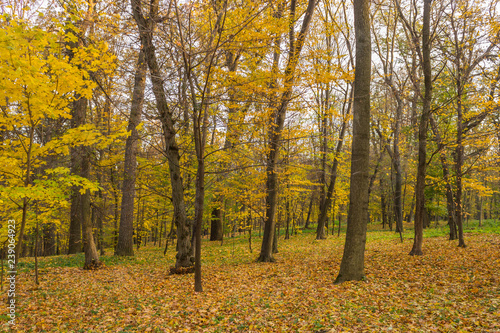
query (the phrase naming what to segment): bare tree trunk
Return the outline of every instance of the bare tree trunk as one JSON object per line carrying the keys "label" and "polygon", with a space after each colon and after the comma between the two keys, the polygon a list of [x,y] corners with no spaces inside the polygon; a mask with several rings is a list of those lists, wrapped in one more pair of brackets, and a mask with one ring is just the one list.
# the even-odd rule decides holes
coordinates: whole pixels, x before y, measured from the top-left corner
{"label": "bare tree trunk", "polygon": [[[381,193],[380,196],[381,202],[381,206],[382,224],[384,230],[387,223],[387,206],[385,192],[383,178],[381,175],[380,180],[380,189]],[[392,230],[392,225],[393,224],[389,225],[391,232]]]}
{"label": "bare tree trunk", "polygon": [[211,227],[210,236],[210,241],[218,241],[222,240],[222,231],[223,233],[222,224],[222,216],[220,207],[216,207],[212,209]]}
{"label": "bare tree trunk", "polygon": [[425,89],[423,101],[423,107],[419,127],[418,163],[417,174],[417,180],[415,192],[416,200],[414,230],[414,243],[410,255],[422,255],[423,231],[425,200],[425,181],[427,161],[426,156],[427,135],[430,112],[432,96],[431,58],[430,57],[430,14],[431,0],[424,0],[423,26],[422,29],[422,48],[424,83]]}
{"label": "bare tree trunk", "polygon": [[311,193],[311,196],[309,205],[308,212],[304,227],[305,229],[309,229],[309,226],[310,218],[312,210],[314,198],[314,193],[315,192]]}
{"label": "bare tree trunk", "polygon": [[[69,229],[68,254],[74,254],[82,251],[82,231],[83,227],[82,204],[82,195],[79,188],[77,186],[73,186],[71,194],[70,222]],[[84,124],[85,124],[85,114],[87,111],[87,98],[81,98],[73,102],[71,122],[71,127],[76,128]],[[82,147],[70,147],[71,165],[71,174],[81,175],[82,171]]]}
{"label": "bare tree trunk", "polygon": [[[73,186],[71,195],[70,219],[68,249],[68,254],[74,254],[82,251],[82,220],[80,204],[81,206],[81,195],[77,186]],[[87,100],[82,98],[73,102],[72,111],[71,127],[76,128],[84,123],[81,119],[86,115],[82,115],[82,112],[86,112],[86,106]],[[80,163],[79,147],[70,147],[71,173],[74,174],[79,174],[81,166]]]}
{"label": "bare tree trunk", "polygon": [[[83,248],[85,255],[84,269],[94,269],[98,268],[102,265],[99,258],[93,235],[93,228],[91,218],[91,205],[90,190],[87,189],[83,194],[78,190],[79,201],[78,212],[82,227]],[[76,153],[77,157],[76,162],[77,163],[78,175],[83,178],[90,179],[90,147],[85,146],[76,147],[77,151]],[[82,97],[78,101],[78,105],[76,108],[77,119],[75,120],[79,126],[86,123],[86,119],[87,99]]]}
{"label": "bare tree trunk", "polygon": [[136,128],[140,123],[145,90],[147,66],[143,48],[139,53],[136,71],[135,75],[132,102],[128,127],[127,131],[131,131],[131,135],[127,138],[125,148],[124,174],[123,176],[121,209],[119,231],[118,241],[115,251],[115,255],[128,256],[134,256],[133,245],[133,221],[135,192],[137,143],[139,139],[139,135]]}
{"label": "bare tree trunk", "polygon": [[392,158],[395,175],[394,202],[394,214],[396,222],[396,230],[400,233],[400,237],[402,238],[403,226],[403,217],[402,194],[402,174],[400,152],[399,148],[401,123],[402,119],[403,103],[399,95],[397,95],[396,121],[394,133],[393,154]]}
{"label": "bare tree trunk", "polygon": [[368,210],[369,162],[370,140],[370,92],[371,70],[371,46],[369,0],[354,0],[354,18],[356,45],[356,59],[353,102],[353,133],[351,166],[350,197],[346,237],[343,255],[339,273],[335,281],[336,284],[351,280],[361,280],[365,278],[364,267],[364,258]]}
{"label": "bare tree trunk", "polygon": [[[326,194],[320,205],[320,210],[317,227],[316,238],[318,240],[327,238],[326,237],[324,229],[326,223],[328,212],[331,206],[332,200],[333,191],[335,186],[340,155],[342,150],[344,138],[347,126],[347,117],[350,113],[352,96],[352,89],[350,96],[347,106],[347,110],[345,113],[344,118],[338,140],[333,163],[331,171],[331,177]],[[346,96],[347,98],[347,91]]]}
{"label": "bare tree trunk", "polygon": [[150,6],[150,12],[147,19],[142,15],[141,2],[138,0],[131,0],[134,18],[138,26],[142,47],[144,48],[145,56],[149,69],[158,111],[159,113],[166,145],[166,153],[169,166],[172,191],[172,203],[174,207],[174,212],[177,235],[177,251],[175,268],[192,266],[192,254],[191,241],[192,225],[186,217],[183,183],[181,175],[179,150],[175,138],[176,133],[172,111],[170,109],[167,101],[161,73],[156,56],[155,49],[153,42],[153,34],[158,7],[157,0],[153,1]]}
{"label": "bare tree trunk", "polygon": [[[443,178],[445,182],[447,203],[448,223],[450,230],[449,239],[453,240],[457,239],[456,219],[455,210],[455,205],[453,191],[449,171],[449,167],[446,161],[446,154],[442,151],[440,153],[440,158],[443,171]],[[431,127],[434,133],[439,150],[443,150],[444,146],[438,127],[432,116],[429,118]]]}

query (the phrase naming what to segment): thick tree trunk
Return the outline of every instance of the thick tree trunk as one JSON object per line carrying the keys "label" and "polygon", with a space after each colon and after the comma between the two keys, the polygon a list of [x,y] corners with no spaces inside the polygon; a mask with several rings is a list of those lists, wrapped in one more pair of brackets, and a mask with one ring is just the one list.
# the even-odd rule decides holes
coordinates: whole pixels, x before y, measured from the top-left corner
{"label": "thick tree trunk", "polygon": [[[83,220],[81,215],[82,209],[82,196],[78,187],[73,186],[71,195],[70,220],[68,248],[68,254],[74,254],[82,251],[82,238]],[[88,1],[88,10],[86,14],[86,19],[75,23],[78,30],[67,27],[67,33],[77,34],[77,40],[66,40],[65,50],[71,62],[74,57],[73,49],[77,49],[83,45],[82,35],[84,36],[89,26],[91,20],[87,20],[93,13],[93,1]],[[76,128],[84,124],[86,120],[87,103],[87,99],[76,94],[75,100],[72,104],[71,117],[71,128]],[[80,175],[83,170],[81,159],[85,157],[85,150],[81,147],[70,147],[70,168],[71,174]]]}
{"label": "thick tree trunk", "polygon": [[[240,139],[239,131],[238,131],[237,126],[244,121],[246,111],[250,108],[251,102],[247,102],[243,107],[234,107],[238,102],[237,89],[234,87],[230,87],[228,93],[230,105],[228,109],[228,113],[224,150],[231,150]],[[223,237],[222,222],[222,215],[220,211],[224,203],[225,199],[224,195],[220,195],[215,199],[216,205],[212,210],[212,216],[210,236],[210,241],[222,241]],[[227,70],[231,73],[235,73],[237,69],[240,55],[236,55],[229,50],[226,53],[226,64]],[[220,177],[218,183],[223,183],[224,177]],[[222,163],[222,170],[227,166],[227,163]],[[219,216],[218,220],[214,217]]]}
{"label": "thick tree trunk", "polygon": [[[403,110],[403,102],[400,91],[394,85],[392,77],[392,69],[389,74],[387,71],[387,65],[385,71],[386,76],[385,82],[390,88],[392,93],[396,100],[396,111],[394,131],[394,138],[392,154],[388,144],[386,148],[391,158],[394,174],[394,215],[396,223],[396,232],[400,233],[400,236],[403,232],[403,220],[402,187],[402,174],[400,150],[399,148],[401,131],[401,126]],[[390,64],[391,68],[392,68],[392,64]]]}
{"label": "thick tree trunk", "polygon": [[422,47],[423,63],[424,83],[425,89],[423,101],[423,107],[419,127],[418,161],[417,176],[417,180],[415,192],[416,200],[414,230],[414,243],[409,255],[422,255],[423,231],[425,200],[425,184],[426,168],[427,164],[426,155],[427,133],[431,106],[432,94],[431,60],[430,55],[430,14],[431,0],[424,0],[423,24],[422,31]]}
{"label": "thick tree trunk", "polygon": [[[85,258],[83,269],[95,269],[99,268],[103,264],[99,261],[99,257],[94,239],[93,232],[93,227],[91,222],[90,213],[91,213],[90,208],[91,203],[90,198],[90,191],[86,190],[84,194],[82,194],[80,205],[81,211],[81,215],[83,226],[83,243]],[[83,167],[88,169],[88,164],[84,163]]]}
{"label": "thick tree trunk", "polygon": [[342,260],[339,273],[335,281],[336,284],[351,280],[361,280],[365,278],[364,267],[364,254],[365,250],[368,206],[370,132],[370,92],[371,70],[371,46],[369,0],[354,0],[354,18],[356,45],[356,59],[353,102],[353,134],[351,163],[350,194],[346,238]]}
{"label": "thick tree trunk", "polygon": [[144,93],[146,81],[146,75],[147,67],[143,48],[139,53],[135,76],[131,110],[129,120],[128,129],[131,133],[126,141],[125,152],[124,171],[122,189],[122,196],[120,220],[118,240],[115,252],[116,255],[125,256],[134,256],[133,245],[133,229],[134,206],[135,192],[137,153],[137,142],[140,138],[136,128],[139,124],[141,120],[142,107],[144,99]]}
{"label": "thick tree trunk", "polygon": [[210,234],[210,241],[218,241],[222,240],[223,235],[221,234],[223,233],[222,226],[222,216],[221,211],[219,207],[217,207],[212,209],[211,227]]}

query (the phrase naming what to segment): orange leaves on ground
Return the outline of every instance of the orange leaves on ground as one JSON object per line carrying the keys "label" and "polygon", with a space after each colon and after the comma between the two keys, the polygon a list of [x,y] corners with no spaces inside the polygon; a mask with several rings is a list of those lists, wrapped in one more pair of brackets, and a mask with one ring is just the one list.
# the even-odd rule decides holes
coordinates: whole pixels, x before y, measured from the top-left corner
{"label": "orange leaves on ground", "polygon": [[[338,271],[344,242],[338,238],[330,238],[324,241],[311,241],[311,235],[303,234],[281,243],[277,263],[254,263],[255,255],[245,252],[246,243],[228,240],[222,248],[219,243],[204,243],[205,262],[203,267],[204,293],[193,293],[193,275],[167,275],[168,262],[161,255],[161,250],[149,248],[138,253],[138,257],[132,263],[108,265],[104,270],[86,271],[76,268],[47,268],[39,287],[34,289],[33,276],[21,274],[18,283],[18,331],[32,331],[139,332],[227,332],[232,331],[255,332],[315,332],[325,330],[332,332],[392,331],[397,332],[471,332],[500,330],[500,235],[470,235],[467,249],[457,248],[455,243],[442,238],[425,239],[426,255],[419,257],[407,256],[412,242],[399,243],[396,239],[376,239],[368,241],[366,253],[367,281],[332,285]],[[217,255],[225,254],[225,264],[217,263]]]}

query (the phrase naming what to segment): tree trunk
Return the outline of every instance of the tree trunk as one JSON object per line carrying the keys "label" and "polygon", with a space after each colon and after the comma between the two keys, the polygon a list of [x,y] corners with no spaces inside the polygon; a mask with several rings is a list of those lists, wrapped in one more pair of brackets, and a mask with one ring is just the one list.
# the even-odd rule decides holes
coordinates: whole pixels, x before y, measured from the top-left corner
{"label": "tree trunk", "polygon": [[[102,264],[100,263],[98,254],[93,235],[93,228],[91,218],[91,205],[90,190],[86,190],[82,194],[78,188],[77,193],[79,197],[78,214],[82,227],[83,249],[85,254],[84,269],[94,269],[99,268]],[[79,146],[81,147],[76,147],[77,151],[76,167],[78,171],[78,175],[83,178],[90,179],[90,148],[86,146]],[[78,126],[86,123],[86,117],[87,99],[82,97],[76,102],[79,102],[77,109],[77,118]]]}
{"label": "tree trunk", "polygon": [[43,246],[44,250],[43,252],[43,256],[49,256],[56,255],[56,225],[53,223],[49,223],[44,225],[42,229],[43,239]]}
{"label": "tree trunk", "polygon": [[[195,234],[196,238],[195,251],[195,292],[203,292],[201,274],[201,229],[203,216],[204,204],[204,177],[205,173],[204,168],[204,162],[203,149],[201,149],[201,153],[198,159],[198,166],[196,180],[195,208]],[[209,114],[207,110],[205,114]]]}
{"label": "tree trunk", "polygon": [[[71,194],[70,221],[68,247],[68,254],[74,254],[82,251],[82,232],[83,226],[82,207],[82,195],[77,186],[73,186]],[[77,35],[77,40],[66,41],[65,50],[70,61],[74,59],[74,54],[73,50],[83,46],[83,42],[82,38],[85,34],[91,20],[83,20],[75,23],[78,31],[67,27],[67,31]],[[73,129],[85,124],[87,108],[87,99],[77,94],[72,104],[71,117],[71,128]],[[74,147],[70,147],[70,173],[76,175],[80,175],[83,169],[81,163],[81,159],[85,157],[85,152],[83,148],[78,146]],[[92,1],[90,0],[87,15],[88,18],[92,15],[93,7]]]}
{"label": "tree trunk", "polygon": [[443,150],[445,146],[443,142],[440,134],[439,129],[433,117],[429,118],[432,131],[433,130],[438,147],[440,151],[440,158],[443,171],[443,178],[445,182],[446,189],[447,209],[448,224],[450,229],[449,240],[453,240],[457,239],[457,233],[455,217],[455,205],[453,191],[449,172],[449,168],[448,164],[446,160],[446,156]]}
{"label": "tree trunk", "polygon": [[483,221],[483,198],[481,195],[479,198],[479,222],[478,226],[481,227],[482,227]]}
{"label": "tree trunk", "polygon": [[350,194],[346,238],[342,260],[339,273],[335,281],[336,284],[351,280],[364,280],[364,258],[368,210],[369,163],[370,139],[370,96],[371,62],[370,12],[368,0],[354,0],[354,18],[356,45],[356,59],[353,102],[353,134],[351,163]]}
{"label": "tree trunk", "polygon": [[186,217],[183,184],[181,174],[179,149],[175,140],[176,130],[174,126],[174,118],[167,101],[161,72],[158,63],[153,42],[153,33],[157,14],[153,9],[158,7],[153,3],[151,5],[152,17],[145,18],[142,13],[141,4],[140,0],[131,0],[131,4],[134,18],[138,26],[141,42],[149,69],[158,111],[160,116],[161,123],[166,146],[165,148],[170,172],[170,178],[172,190],[172,203],[174,207],[174,212],[177,235],[177,243],[176,268],[192,266],[192,252],[191,241],[192,225]]}
{"label": "tree trunk", "polygon": [[430,14],[431,0],[424,0],[423,24],[422,31],[422,46],[424,83],[425,89],[423,101],[423,107],[419,127],[418,161],[417,176],[417,180],[415,192],[416,200],[414,230],[414,243],[410,255],[422,255],[423,230],[425,202],[425,181],[427,161],[426,156],[427,133],[431,106],[432,94],[431,60],[430,55]]}
{"label": "tree trunk", "polygon": [[[73,186],[71,194],[70,221],[68,248],[68,254],[74,254],[82,251],[82,228],[81,203],[81,199],[82,195],[77,186]],[[80,98],[73,102],[72,109],[71,128],[77,128],[85,123],[85,116],[87,104],[87,100],[84,98]],[[81,147],[70,147],[71,174],[81,175]]]}
{"label": "tree trunk", "polygon": [[[463,174],[462,168],[464,160],[463,133],[463,121],[462,98],[463,90],[460,75],[458,73],[457,84],[457,141],[455,153],[456,194],[455,199],[456,204],[455,208],[456,218],[456,222],[458,229],[458,238],[459,242],[458,246],[465,248],[466,246],[463,233],[463,208],[462,197],[463,189],[462,180]],[[460,72],[460,65],[457,71]]]}
{"label": "tree trunk", "polygon": [[[80,197],[77,191],[78,191],[76,187],[74,187],[71,194],[70,199],[71,202],[70,213],[69,240],[68,241],[68,254],[75,254],[81,252],[82,248],[81,237],[81,233],[82,229],[80,216],[78,215],[79,210],[79,201]],[[71,173],[75,174],[77,170],[71,167]],[[72,156],[71,161],[72,159],[71,165],[74,165],[73,158]],[[69,149],[73,152],[74,148]],[[73,156],[73,153],[70,154]]]}
{"label": "tree trunk", "polygon": [[348,102],[347,110],[345,114],[341,129],[337,143],[334,160],[331,171],[331,177],[326,194],[324,198],[321,202],[316,234],[316,239],[318,240],[327,238],[326,237],[324,229],[327,218],[328,212],[331,206],[332,200],[333,191],[335,186],[340,155],[342,150],[344,138],[346,130],[347,124],[347,117],[350,113],[352,102],[351,104],[351,97]]}
{"label": "tree trunk", "polygon": [[133,230],[134,204],[135,194],[137,142],[140,138],[136,128],[140,123],[145,90],[147,66],[143,48],[139,53],[136,71],[134,81],[134,85],[131,109],[129,119],[128,130],[132,134],[126,139],[125,152],[124,171],[122,189],[122,197],[119,230],[118,240],[115,252],[116,255],[125,256],[134,256],[133,245]]}
{"label": "tree trunk", "polygon": [[309,229],[309,226],[311,214],[313,205],[314,197],[314,193],[315,192],[311,193],[311,196],[309,204],[308,212],[304,227],[304,229]]}
{"label": "tree trunk", "polygon": [[[225,140],[224,145],[224,150],[228,151],[234,147],[236,143],[240,140],[238,130],[237,128],[238,124],[244,121],[246,111],[249,109],[251,101],[248,102],[241,108],[233,106],[238,103],[237,89],[231,86],[229,89],[228,94],[230,105],[228,108],[228,115]],[[223,205],[225,200],[224,195],[220,195],[215,199],[216,205],[212,210],[211,232],[210,237],[210,241],[222,241],[223,237],[222,222],[222,217],[220,210]],[[238,66],[238,62],[240,58],[239,54],[235,56],[235,54],[229,50],[226,53],[226,64],[227,70],[231,73],[235,73]],[[226,168],[227,163],[221,162],[222,169]],[[218,182],[222,183],[225,178],[219,177]],[[219,215],[219,220],[214,218]]]}
{"label": "tree trunk", "polygon": [[219,207],[216,207],[212,209],[211,227],[210,236],[210,241],[218,241],[222,240],[222,231],[223,233],[222,226],[222,216],[221,211]]}
{"label": "tree trunk", "polygon": [[400,154],[399,145],[400,129],[401,127],[403,103],[401,99],[398,94],[397,100],[398,102],[396,110],[396,121],[394,135],[393,154],[392,158],[395,175],[394,202],[394,213],[396,224],[396,229],[401,235],[403,231],[403,216],[402,193],[402,174]]}
{"label": "tree trunk", "polygon": [[278,253],[279,253],[278,246],[279,228],[280,227],[275,226],[275,228],[273,236],[272,252],[273,254]]}
{"label": "tree trunk", "polygon": [[[384,184],[382,176],[380,178],[380,188],[381,192],[380,196],[381,202],[381,209],[382,221],[383,229],[385,229],[385,225],[387,224],[387,207],[385,193]],[[392,225],[390,225],[390,229],[392,232]]]}

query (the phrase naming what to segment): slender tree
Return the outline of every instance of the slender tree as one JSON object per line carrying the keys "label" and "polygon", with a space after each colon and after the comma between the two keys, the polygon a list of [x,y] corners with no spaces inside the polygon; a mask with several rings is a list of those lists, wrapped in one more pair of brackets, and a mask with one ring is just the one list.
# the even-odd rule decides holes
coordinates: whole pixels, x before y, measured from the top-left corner
{"label": "slender tree", "polygon": [[272,113],[269,131],[269,145],[266,160],[266,217],[261,251],[257,261],[262,262],[270,262],[274,261],[272,253],[275,226],[276,224],[275,217],[277,204],[278,180],[277,166],[279,154],[281,136],[286,115],[287,108],[292,96],[292,93],[295,80],[295,72],[298,64],[299,58],[317,2],[316,0],[309,0],[307,8],[302,23],[301,29],[296,40],[294,29],[296,0],[291,0],[290,11],[290,20],[289,39],[290,45],[288,61],[285,71],[285,75],[284,90],[279,101],[278,106]]}
{"label": "slender tree", "polygon": [[165,148],[170,172],[170,176],[172,191],[172,203],[174,207],[174,215],[177,233],[177,243],[176,268],[192,266],[192,247],[191,238],[193,229],[192,224],[186,217],[186,213],[183,182],[181,176],[179,148],[176,141],[176,130],[174,126],[175,121],[173,113],[168,103],[161,72],[153,42],[153,35],[158,17],[158,9],[159,1],[155,0],[150,3],[148,17],[144,16],[140,0],[131,0],[131,4],[134,18],[137,24],[140,36],[142,48],[144,47],[145,57],[151,76],[152,85],[157,107],[162,125],[163,134],[166,146]]}

